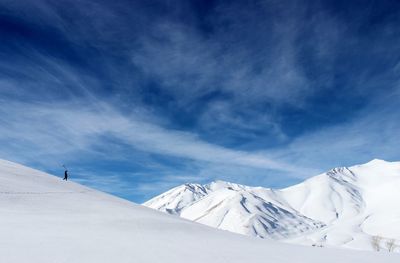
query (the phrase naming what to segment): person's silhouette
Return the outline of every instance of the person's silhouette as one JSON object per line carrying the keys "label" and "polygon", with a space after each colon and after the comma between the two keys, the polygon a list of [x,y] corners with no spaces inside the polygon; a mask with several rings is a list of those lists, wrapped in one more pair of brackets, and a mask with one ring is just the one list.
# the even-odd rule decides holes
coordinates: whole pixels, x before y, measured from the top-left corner
{"label": "person's silhouette", "polygon": [[66,170],[65,169],[64,176],[63,180],[66,180],[67,182],[68,178],[68,171]]}

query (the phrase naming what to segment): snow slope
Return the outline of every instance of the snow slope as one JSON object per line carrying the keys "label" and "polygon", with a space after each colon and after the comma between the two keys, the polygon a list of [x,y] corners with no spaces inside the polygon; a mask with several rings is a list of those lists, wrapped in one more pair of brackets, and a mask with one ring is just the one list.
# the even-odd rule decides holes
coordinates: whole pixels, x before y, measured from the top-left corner
{"label": "snow slope", "polygon": [[[372,250],[371,241],[372,236],[378,235],[383,237],[382,244],[391,239],[396,239],[400,246],[400,207],[397,203],[400,199],[400,162],[387,162],[380,160],[374,160],[366,164],[349,167],[336,168],[326,173],[311,178],[297,185],[284,189],[277,190],[258,187],[251,187],[219,181],[206,185],[187,184],[173,189],[146,202],[146,206],[183,217],[203,224],[237,233],[265,238],[270,238],[288,242],[306,245],[340,247],[368,250]],[[181,195],[185,195],[185,200],[181,199]]]}
{"label": "snow slope", "polygon": [[141,262],[159,262],[170,263],[191,262],[196,263],[213,262],[217,263],[224,262],[308,262],[312,263],[327,262],[399,262],[400,257],[395,255],[305,247],[252,238],[218,230],[144,207],[80,185],[72,182],[66,182],[56,177],[11,162],[0,160],[0,262],[11,263],[56,263],[64,263]]}

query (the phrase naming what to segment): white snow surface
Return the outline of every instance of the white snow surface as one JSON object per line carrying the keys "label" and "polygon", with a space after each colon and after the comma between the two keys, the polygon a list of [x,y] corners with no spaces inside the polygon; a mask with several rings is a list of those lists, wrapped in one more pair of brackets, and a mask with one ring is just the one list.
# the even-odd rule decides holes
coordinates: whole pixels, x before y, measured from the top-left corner
{"label": "white snow surface", "polygon": [[210,262],[220,263],[225,262],[267,262],[278,263],[301,262],[319,263],[348,262],[399,262],[400,255],[385,253],[360,252],[334,249],[324,249],[300,246],[253,238],[219,230],[160,212],[80,185],[70,181],[66,182],[57,177],[10,162],[0,160],[0,262],[9,263],[72,263],[133,262],[137,263],[148,262],[178,263],[183,262],[199,263]]}
{"label": "white snow surface", "polygon": [[314,246],[351,248],[362,250],[373,250],[371,243],[372,236],[382,236],[382,250],[388,240],[395,239],[400,246],[400,162],[389,162],[375,159],[368,163],[356,166],[335,168],[328,172],[311,178],[297,185],[283,189],[271,189],[259,187],[250,187],[226,182],[218,181],[206,185],[192,184],[186,184],[173,189],[144,203],[148,207],[172,214],[176,214],[187,219],[217,228],[246,235],[278,240],[291,243]]}

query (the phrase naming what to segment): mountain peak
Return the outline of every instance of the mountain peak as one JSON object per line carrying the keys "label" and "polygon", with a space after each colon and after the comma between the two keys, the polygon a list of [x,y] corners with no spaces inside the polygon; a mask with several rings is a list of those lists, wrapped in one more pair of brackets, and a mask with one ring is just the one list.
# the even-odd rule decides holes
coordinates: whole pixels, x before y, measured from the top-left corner
{"label": "mountain peak", "polygon": [[398,166],[400,165],[400,161],[388,161],[381,159],[375,158],[366,163],[357,165],[354,167],[367,166],[375,166],[379,167],[384,166],[390,167],[388,166]]}
{"label": "mountain peak", "polygon": [[249,187],[244,185],[243,185],[220,180],[215,180],[208,184],[204,185],[207,188],[212,191],[216,191],[221,189],[238,190],[245,189]]}
{"label": "mountain peak", "polygon": [[[398,176],[400,169],[400,162],[396,161],[398,162],[387,161],[380,159],[374,159],[364,164],[361,164],[350,167],[349,168],[353,171],[364,170],[363,174],[368,175],[368,177],[374,176],[375,177],[380,177],[383,175],[387,176],[388,175],[394,176]],[[368,170],[370,172],[364,172]]]}
{"label": "mountain peak", "polygon": [[216,190],[218,189],[231,187],[236,184],[221,180],[216,180],[204,185],[208,188],[212,190]]}
{"label": "mountain peak", "polygon": [[375,158],[365,164],[384,164],[391,163],[382,159]]}

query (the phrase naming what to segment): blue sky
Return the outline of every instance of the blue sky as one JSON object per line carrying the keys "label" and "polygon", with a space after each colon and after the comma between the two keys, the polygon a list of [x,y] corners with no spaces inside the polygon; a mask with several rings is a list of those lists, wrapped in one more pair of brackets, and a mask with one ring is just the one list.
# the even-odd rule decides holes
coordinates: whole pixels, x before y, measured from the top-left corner
{"label": "blue sky", "polygon": [[272,187],[285,187],[334,167],[352,165],[379,158],[391,161],[400,160],[400,7],[400,1],[124,1],[70,1],[56,0],[14,1],[2,0],[0,6],[0,158],[18,162],[62,176],[62,164],[67,165],[72,179],[137,202],[142,202],[172,187],[187,182],[205,183],[219,179],[245,184]]}

